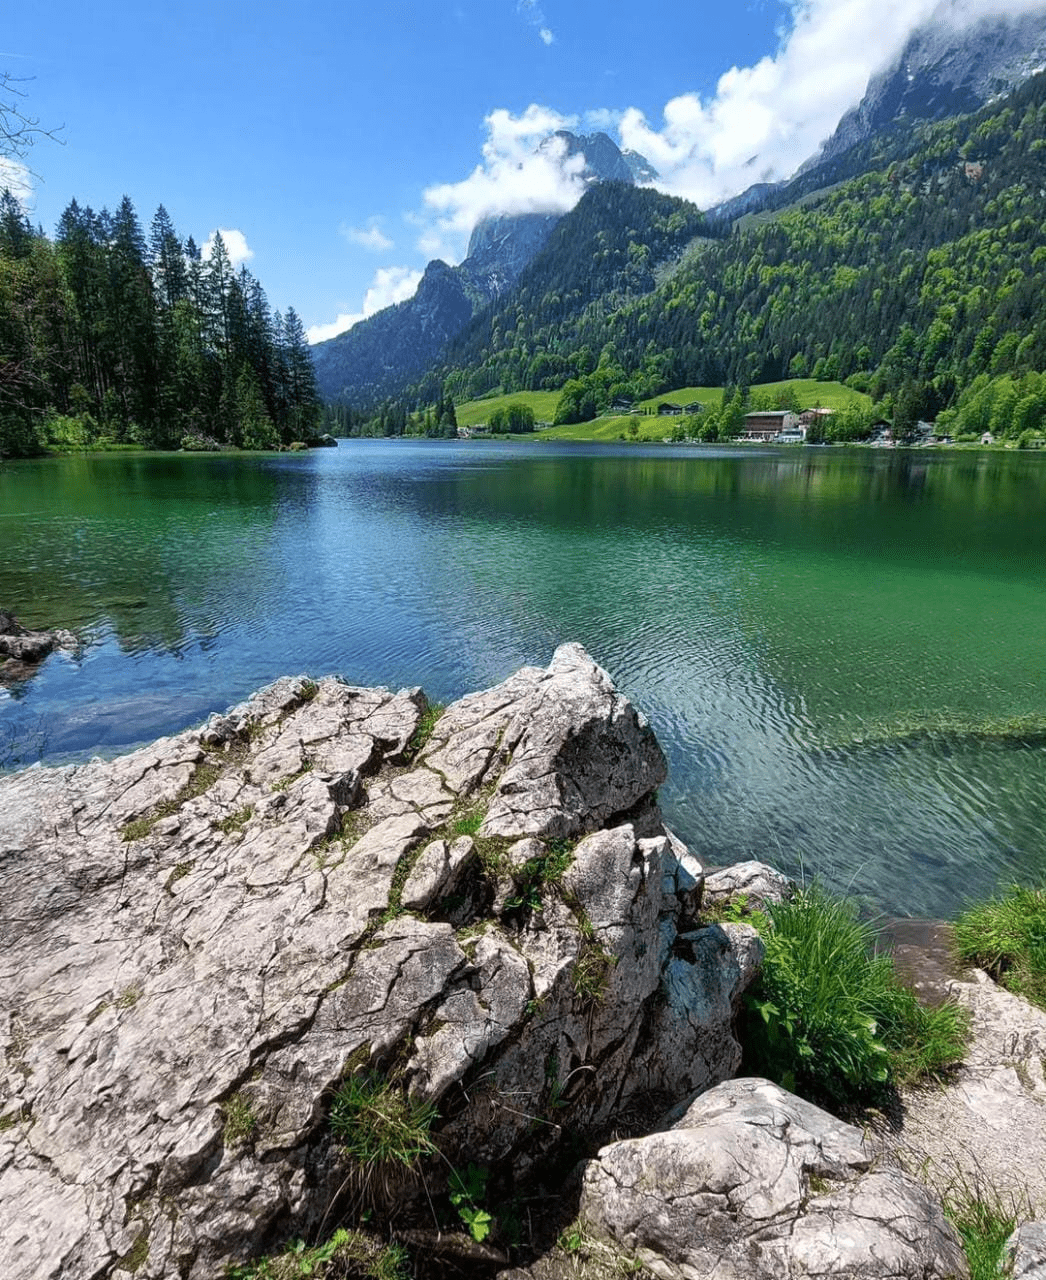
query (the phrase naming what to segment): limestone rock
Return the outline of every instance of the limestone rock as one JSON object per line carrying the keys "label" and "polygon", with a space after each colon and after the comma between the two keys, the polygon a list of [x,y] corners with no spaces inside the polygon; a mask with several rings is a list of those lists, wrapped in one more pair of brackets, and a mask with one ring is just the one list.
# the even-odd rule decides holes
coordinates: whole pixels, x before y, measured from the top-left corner
{"label": "limestone rock", "polygon": [[785,876],[766,864],[756,861],[747,861],[714,870],[705,875],[703,905],[707,907],[721,906],[731,899],[743,897],[749,909],[761,909],[767,904],[786,900],[791,896],[794,886]]}
{"label": "limestone rock", "polygon": [[[546,670],[528,668],[449,707],[420,751],[415,739],[427,703],[419,690],[356,689],[333,679],[284,678],[206,724],[107,763],[29,771],[0,779],[0,862],[6,871],[0,937],[0,1251],[8,1280],[94,1280],[134,1267],[138,1280],[204,1280],[276,1240],[315,1232],[347,1175],[328,1122],[332,1094],[349,1072],[377,1072],[440,1110],[439,1149],[458,1165],[510,1160],[520,1172],[571,1129],[604,1124],[625,1101],[651,1091],[676,1097],[728,1075],[738,1060],[729,1021],[758,952],[744,927],[691,934],[702,871],[662,823],[653,793],[666,769],[651,729],[583,649],[561,647]],[[650,1040],[659,1018],[671,1028],[663,1047]],[[459,834],[463,813],[478,834]]]}
{"label": "limestone rock", "polygon": [[956,1234],[929,1193],[902,1170],[875,1163],[874,1153],[859,1131],[765,1080],[737,1079],[719,1085],[696,1099],[671,1130],[607,1146],[585,1167],[581,1206],[582,1224],[627,1256],[638,1258],[665,1280],[784,1280],[788,1277],[836,1276],[922,1280],[959,1280],[969,1274]]}
{"label": "limestone rock", "polygon": [[1007,1242],[1004,1256],[1005,1274],[1013,1280],[1046,1280],[1046,1222],[1037,1221],[1026,1223],[1019,1227]]}
{"label": "limestone rock", "polygon": [[63,629],[35,631],[25,627],[8,611],[0,609],[0,684],[19,682],[31,676],[46,657],[57,649],[75,650],[79,642],[72,633]]}
{"label": "limestone rock", "polygon": [[949,1187],[988,1185],[1004,1202],[1027,1207],[1037,1218],[1046,1215],[1046,1083],[1042,1072],[1046,1053],[1046,1013],[996,985],[986,973],[973,970],[970,980],[951,983],[950,994],[970,1013],[970,1039],[965,1059],[942,1088],[902,1090],[899,1114],[876,1129],[881,1145],[943,1194]]}

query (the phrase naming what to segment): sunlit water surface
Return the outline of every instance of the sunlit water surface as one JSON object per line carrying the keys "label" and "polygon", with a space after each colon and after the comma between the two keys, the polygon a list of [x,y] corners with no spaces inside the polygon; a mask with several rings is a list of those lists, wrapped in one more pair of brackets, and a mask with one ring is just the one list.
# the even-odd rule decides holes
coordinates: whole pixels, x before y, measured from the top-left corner
{"label": "sunlit water surface", "polygon": [[1022,716],[1046,720],[1046,458],[999,454],[541,445],[345,442],[338,449],[284,456],[88,456],[0,466],[0,603],[34,625],[70,627],[88,640],[79,657],[51,657],[36,677],[0,698],[0,758],[54,762],[112,753],[196,722],[283,673],[338,674],[355,684],[419,685],[441,702],[499,680],[524,663],[545,665],[558,642],[580,640],[651,720],[670,760],[671,778],[660,794],[669,820],[706,864],[757,856],[859,893],[871,907],[895,913],[945,914],[1007,880],[1046,874],[1046,748],[1043,733],[1000,737],[965,730]]}

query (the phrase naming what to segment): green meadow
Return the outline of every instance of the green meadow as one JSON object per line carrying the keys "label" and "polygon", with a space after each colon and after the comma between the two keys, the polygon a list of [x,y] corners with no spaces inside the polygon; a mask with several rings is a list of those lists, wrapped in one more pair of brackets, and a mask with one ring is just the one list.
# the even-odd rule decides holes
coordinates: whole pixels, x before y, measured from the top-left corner
{"label": "green meadow", "polygon": [[[536,433],[541,439],[583,441],[616,441],[629,436],[633,427],[638,430],[637,440],[660,441],[670,434],[674,419],[656,416],[657,405],[666,401],[682,405],[698,402],[710,407],[721,403],[722,387],[682,387],[639,402],[636,407],[652,413],[604,416],[588,422],[548,428]],[[802,408],[819,407],[841,409],[854,404],[867,408],[871,403],[868,396],[838,382],[827,382],[810,379],[795,379],[751,386],[752,397],[774,396],[786,388],[794,392]],[[533,409],[536,421],[552,422],[560,391],[533,391],[504,395],[465,402],[456,406],[458,425],[469,426],[486,423],[494,410],[514,402],[526,404]]]}

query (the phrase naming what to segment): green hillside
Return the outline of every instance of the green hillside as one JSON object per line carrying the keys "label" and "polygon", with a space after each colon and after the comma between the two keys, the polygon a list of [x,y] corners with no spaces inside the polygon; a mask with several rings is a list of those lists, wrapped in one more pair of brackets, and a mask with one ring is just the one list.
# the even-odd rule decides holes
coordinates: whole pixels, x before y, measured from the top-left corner
{"label": "green hillside", "polygon": [[[699,401],[708,409],[719,405],[723,397],[723,388],[689,386],[671,390],[637,403],[637,409],[652,411],[644,414],[604,415],[588,422],[550,427],[536,433],[536,437],[547,440],[616,441],[623,437],[657,441],[663,440],[679,422],[680,418],[657,416],[657,407],[663,400],[683,405]],[[867,410],[871,404],[869,396],[836,382],[820,382],[813,379],[796,379],[763,384],[750,388],[752,402],[773,401],[786,389],[794,395],[800,408],[820,407],[842,409],[854,406]],[[552,422],[559,392],[524,392],[469,401],[456,406],[457,423],[464,427],[487,422],[494,410],[514,402],[528,405],[534,412],[536,421]]]}

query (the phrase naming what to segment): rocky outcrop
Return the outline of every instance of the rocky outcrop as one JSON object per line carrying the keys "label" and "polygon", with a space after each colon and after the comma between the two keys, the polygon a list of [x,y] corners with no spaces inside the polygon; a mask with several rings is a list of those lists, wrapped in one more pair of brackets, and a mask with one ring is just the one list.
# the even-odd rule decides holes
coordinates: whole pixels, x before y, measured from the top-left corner
{"label": "rocky outcrop", "polygon": [[763,1079],[740,1079],[721,1084],[700,1096],[670,1130],[607,1146],[585,1168],[581,1207],[582,1226],[626,1257],[638,1259],[664,1280],[783,1280],[787,1277],[868,1276],[930,1280],[959,1280],[970,1275],[956,1234],[929,1193],[906,1172],[878,1161],[859,1131]]}
{"label": "rocky outcrop", "polygon": [[880,1147],[896,1157],[942,1194],[957,1188],[982,1188],[1021,1216],[1046,1217],[1046,1018],[1046,1013],[995,984],[986,973],[974,969],[970,980],[950,983],[949,994],[970,1013],[969,1042],[964,1062],[951,1074],[946,1088],[903,1089],[897,1110],[884,1117],[877,1130]]}
{"label": "rocky outcrop", "polygon": [[143,1280],[202,1280],[271,1241],[335,1224],[352,1174],[329,1122],[333,1095],[345,1079],[377,1077],[397,1095],[437,1106],[435,1180],[447,1164],[511,1162],[518,1173],[556,1143],[565,1127],[589,1130],[653,1091],[666,1103],[731,1075],[741,1055],[729,1027],[734,1004],[760,960],[760,942],[746,926],[696,928],[702,871],[662,823],[655,794],[666,763],[649,726],[579,646],[562,646],[547,669],[525,668],[492,690],[462,698],[436,720],[421,692],[352,688],[336,680],[282,679],[226,714],[110,763],[29,771],[0,780],[0,861],[5,875],[0,966],[0,1251],[9,1280],[87,1280],[132,1271]]}
{"label": "rocky outcrop", "polygon": [[10,612],[0,609],[0,685],[19,682],[34,674],[41,662],[56,649],[74,650],[78,643],[74,635],[66,630],[33,631],[21,624]]}

